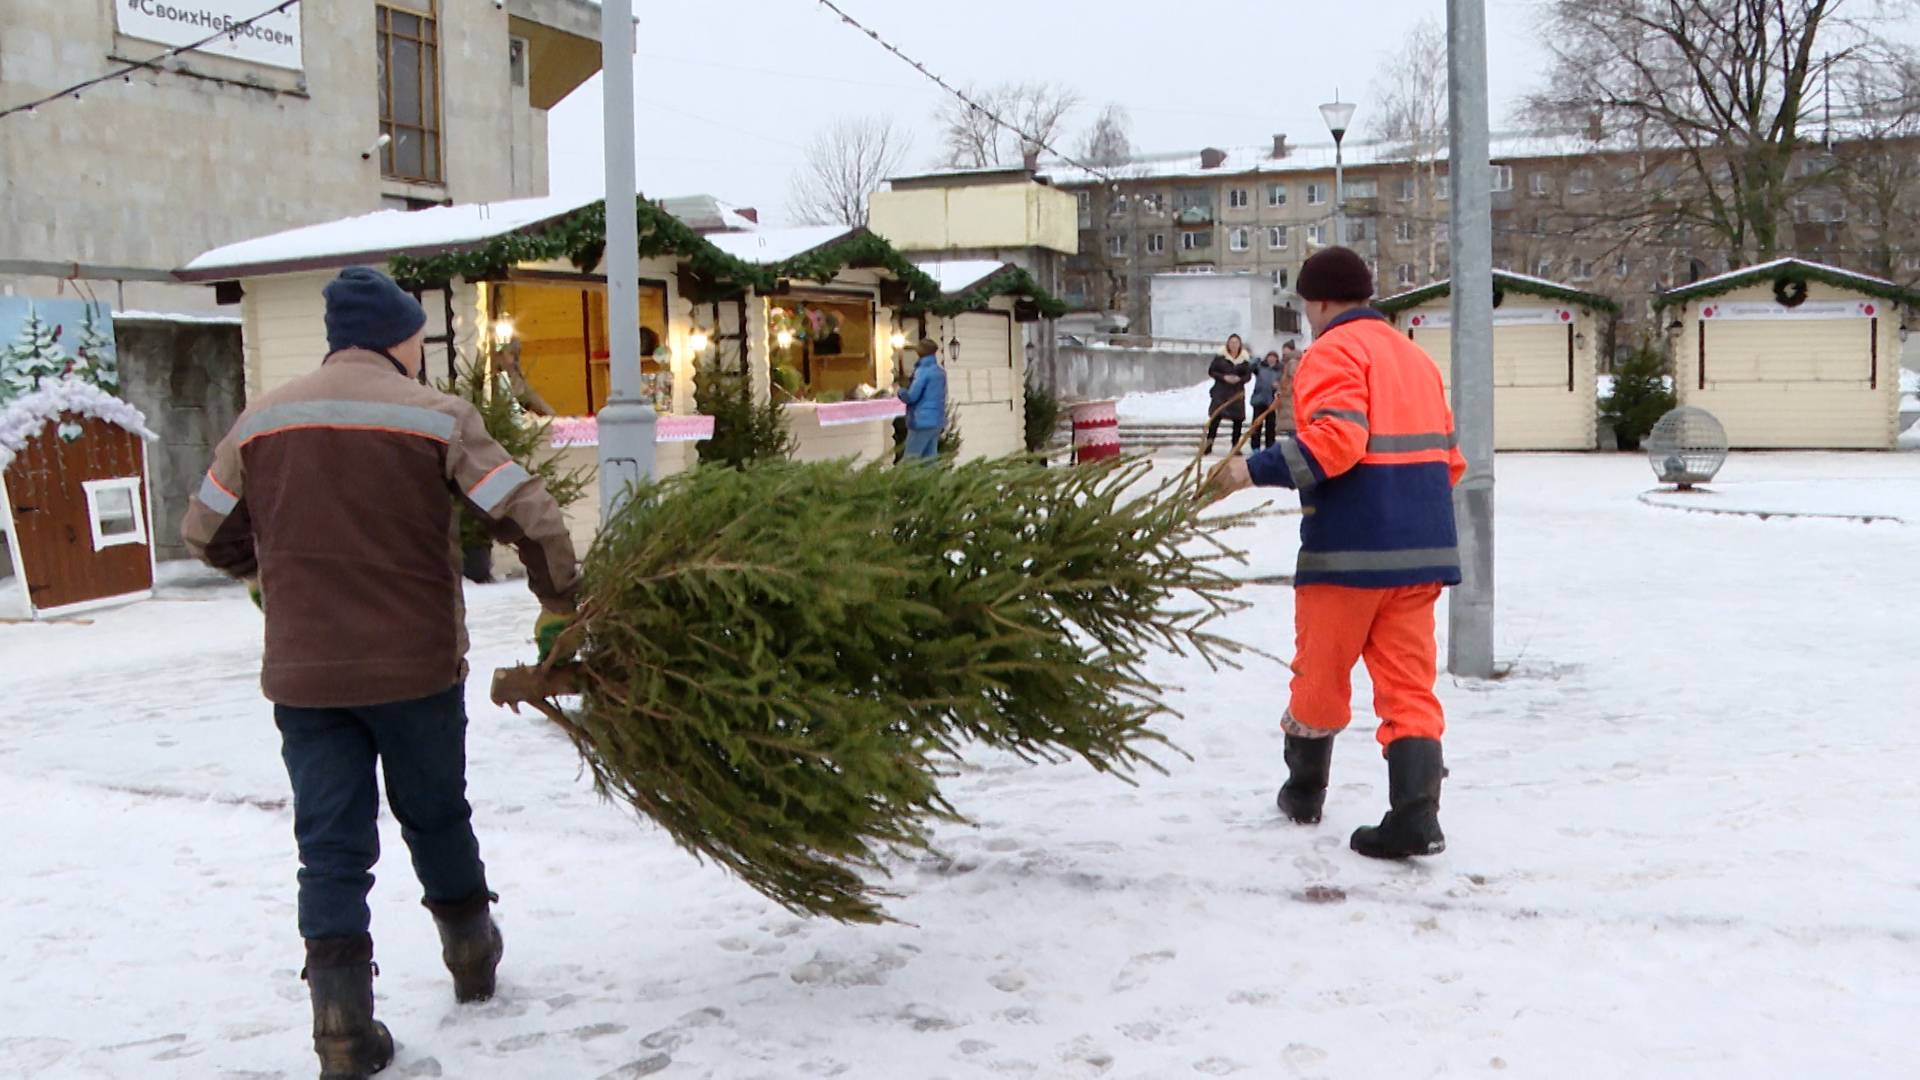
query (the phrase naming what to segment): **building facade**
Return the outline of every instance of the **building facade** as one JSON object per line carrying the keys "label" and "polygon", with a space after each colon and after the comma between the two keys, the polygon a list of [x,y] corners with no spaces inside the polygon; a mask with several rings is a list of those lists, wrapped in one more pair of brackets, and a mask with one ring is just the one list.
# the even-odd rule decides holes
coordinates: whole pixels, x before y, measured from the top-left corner
{"label": "building facade", "polygon": [[[212,303],[207,290],[165,285],[171,271],[202,251],[239,239],[355,213],[546,194],[546,111],[599,69],[599,6],[591,0],[309,0],[202,47],[0,122],[0,293],[48,297],[88,291],[120,307],[192,310]],[[130,63],[142,63],[261,13],[264,0],[202,0],[180,5],[149,0],[0,0],[0,108],[34,100]]]}
{"label": "building facade", "polygon": [[[1144,156],[1094,175],[1078,168],[1052,167],[1045,176],[1076,197],[1081,246],[1066,265],[1063,293],[1077,309],[1124,312],[1136,333],[1154,333],[1148,284],[1156,274],[1177,272],[1258,273],[1283,290],[1296,278],[1303,259],[1320,247],[1340,241],[1368,258],[1383,296],[1447,277],[1451,187],[1443,147],[1350,141],[1344,146],[1346,236],[1336,237],[1334,144],[1294,145],[1277,135],[1271,145]],[[1621,304],[1621,325],[1638,329],[1651,318],[1653,294],[1730,268],[1726,249],[1702,227],[1688,227],[1676,212],[1659,221],[1662,195],[1686,184],[1682,164],[1655,152],[1595,146],[1578,136],[1497,135],[1491,140],[1495,269],[1561,281],[1608,296]],[[1806,180],[1780,241],[1797,254],[1904,281],[1920,273],[1920,243],[1903,244],[1889,220],[1892,208],[1873,206],[1870,185],[1823,185],[1818,178],[1848,146],[1829,151],[1814,143],[1793,166]],[[1886,143],[1866,149],[1873,153],[1913,159],[1913,145]],[[1891,192],[1891,203],[1905,205],[1910,192]]]}

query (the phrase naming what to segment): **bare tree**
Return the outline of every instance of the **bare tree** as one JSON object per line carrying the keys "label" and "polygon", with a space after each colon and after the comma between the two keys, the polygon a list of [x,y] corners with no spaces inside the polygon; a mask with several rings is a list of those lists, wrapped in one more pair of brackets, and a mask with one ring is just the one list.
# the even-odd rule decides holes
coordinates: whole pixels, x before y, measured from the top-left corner
{"label": "bare tree", "polygon": [[1438,164],[1449,140],[1447,45],[1445,33],[1438,21],[1429,17],[1413,25],[1400,46],[1382,65],[1374,79],[1371,97],[1377,104],[1372,111],[1371,134],[1392,146],[1395,155],[1408,162],[1414,174],[1414,198],[1405,204],[1405,213],[1413,219],[1415,233],[1425,250],[1424,271],[1429,281],[1438,278],[1443,261],[1443,231],[1437,226],[1441,213]]}
{"label": "bare tree", "polygon": [[[1017,165],[1026,154],[1040,152],[1042,143],[1053,145],[1060,137],[1066,118],[1080,102],[1078,94],[1066,86],[1039,81],[1003,82],[985,90],[966,87],[967,96],[985,108],[979,110],[957,100],[944,103],[934,116],[943,133],[943,164],[960,169]],[[995,120],[994,116],[1018,129],[1017,133]]]}
{"label": "bare tree", "polygon": [[1130,137],[1131,119],[1126,109],[1117,103],[1109,103],[1101,112],[1092,125],[1081,137],[1075,155],[1084,163],[1099,167],[1114,167],[1126,164],[1133,156]]}
{"label": "bare tree", "polygon": [[[1840,124],[1822,131],[1830,166],[1829,205],[1845,208],[1845,226],[1829,226],[1860,246],[1849,251],[1855,266],[1911,286],[1920,278],[1920,62],[1900,57],[1890,57],[1859,72],[1840,86]],[[1831,117],[1830,101],[1823,103],[1823,115]]]}
{"label": "bare tree", "polygon": [[885,180],[898,171],[910,149],[910,137],[885,116],[844,117],[816,133],[807,147],[804,167],[791,179],[789,209],[796,219],[809,224],[842,224],[859,227],[867,225],[869,198]]}
{"label": "bare tree", "polygon": [[1641,152],[1644,162],[1642,182],[1610,199],[1610,210],[1623,228],[1664,232],[1692,227],[1714,238],[1735,267],[1766,259],[1790,247],[1792,202],[1821,177],[1793,168],[1818,86],[1856,72],[1879,52],[1877,40],[1863,22],[1842,15],[1850,0],[1550,0],[1542,36],[1554,54],[1546,87],[1528,100],[1527,111],[1553,127],[1586,129],[1598,145]]}

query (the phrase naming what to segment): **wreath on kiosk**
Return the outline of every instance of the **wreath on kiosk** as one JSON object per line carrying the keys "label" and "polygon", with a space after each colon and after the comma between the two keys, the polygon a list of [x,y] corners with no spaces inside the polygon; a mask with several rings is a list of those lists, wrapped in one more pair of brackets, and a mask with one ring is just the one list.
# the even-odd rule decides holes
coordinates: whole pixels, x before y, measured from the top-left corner
{"label": "wreath on kiosk", "polygon": [[1782,276],[1773,282],[1773,294],[1777,302],[1782,306],[1788,308],[1798,307],[1806,301],[1808,293],[1808,287],[1805,281]]}

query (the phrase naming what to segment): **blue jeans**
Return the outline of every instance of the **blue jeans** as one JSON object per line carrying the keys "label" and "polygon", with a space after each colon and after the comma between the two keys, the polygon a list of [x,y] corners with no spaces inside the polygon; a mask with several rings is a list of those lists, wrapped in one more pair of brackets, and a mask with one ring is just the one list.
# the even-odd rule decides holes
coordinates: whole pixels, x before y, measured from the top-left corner
{"label": "blue jeans", "polygon": [[911,461],[916,459],[927,460],[935,459],[938,454],[938,445],[942,431],[939,427],[929,429],[910,429],[906,438],[903,460]]}
{"label": "blue jeans", "polygon": [[351,708],[312,709],[275,706],[275,717],[294,797],[295,835],[299,852],[299,930],[305,939],[354,936],[370,931],[368,895],[374,880],[371,870],[379,856],[377,762],[384,771],[387,796],[428,902],[455,904],[487,889],[465,790],[465,735],[464,686],[458,684],[443,693],[415,701]]}

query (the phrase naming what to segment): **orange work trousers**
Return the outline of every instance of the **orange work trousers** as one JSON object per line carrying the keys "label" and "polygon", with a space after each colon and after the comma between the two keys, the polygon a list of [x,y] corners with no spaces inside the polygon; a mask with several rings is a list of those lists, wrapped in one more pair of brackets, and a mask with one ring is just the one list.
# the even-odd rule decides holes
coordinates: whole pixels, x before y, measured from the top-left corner
{"label": "orange work trousers", "polygon": [[1441,591],[1439,583],[1387,589],[1372,589],[1325,585],[1296,587],[1296,647],[1289,713],[1296,725],[1331,734],[1345,729],[1351,720],[1352,668],[1363,658],[1374,686],[1375,712],[1380,722],[1376,737],[1383,747],[1403,737],[1440,738],[1444,730],[1443,708],[1434,691],[1437,674],[1435,607]]}

